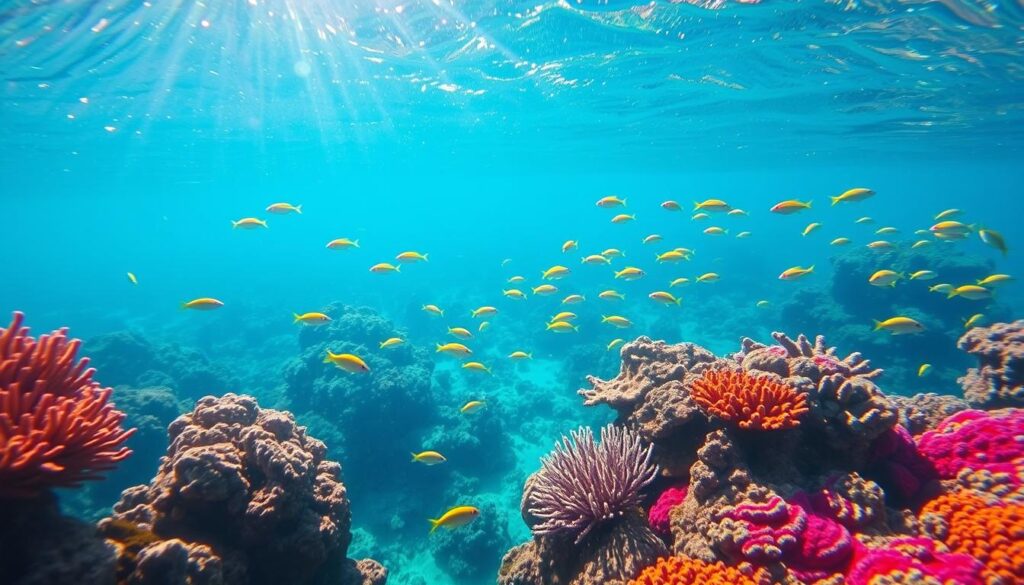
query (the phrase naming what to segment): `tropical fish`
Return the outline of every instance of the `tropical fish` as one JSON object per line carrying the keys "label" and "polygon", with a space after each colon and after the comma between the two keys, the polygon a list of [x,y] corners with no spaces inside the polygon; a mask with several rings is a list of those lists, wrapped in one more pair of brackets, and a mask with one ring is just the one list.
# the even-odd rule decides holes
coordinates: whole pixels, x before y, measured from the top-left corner
{"label": "tropical fish", "polygon": [[616,315],[606,316],[607,315],[602,315],[601,323],[607,323],[619,328],[627,328],[632,326],[632,322],[628,319],[624,317]]}
{"label": "tropical fish", "polygon": [[422,310],[427,313],[436,316],[443,317],[445,312],[436,305],[430,304],[426,304],[422,306]]}
{"label": "tropical fish", "polygon": [[419,453],[412,453],[412,462],[417,463],[422,463],[429,466],[436,465],[447,461],[445,457],[440,453],[436,451],[424,451]]}
{"label": "tropical fish", "polygon": [[557,292],[557,288],[553,285],[549,284],[543,284],[538,286],[531,289],[534,295],[549,295],[553,294]]}
{"label": "tropical fish", "polygon": [[851,239],[844,237],[837,237],[830,242],[830,245],[837,246],[841,246],[846,245],[851,243]]}
{"label": "tropical fish", "polygon": [[931,232],[927,229],[918,229],[914,231],[914,234],[920,236],[927,236],[931,235]]}
{"label": "tropical fish", "polygon": [[687,277],[681,277],[675,279],[670,282],[670,287],[675,287],[688,285],[690,281]]}
{"label": "tropical fish", "polygon": [[484,332],[485,330],[489,329],[490,325],[490,321],[483,321],[479,324],[478,328],[478,332]]}
{"label": "tropical fish", "polygon": [[399,337],[391,337],[384,341],[379,344],[379,349],[385,349],[397,346],[406,343],[403,339]]}
{"label": "tropical fish", "polygon": [[801,235],[805,237],[817,229],[821,227],[822,224],[818,222],[811,222],[806,226]]}
{"label": "tropical fish", "polygon": [[547,324],[545,329],[559,333],[566,333],[580,330],[578,326],[573,325],[567,321],[555,321]]}
{"label": "tropical fish", "polygon": [[910,275],[910,280],[931,280],[937,277],[937,273],[933,271],[929,270],[920,270],[915,272]]}
{"label": "tropical fish", "polygon": [[596,254],[587,256],[581,259],[581,263],[584,264],[596,265],[601,264],[610,264],[610,259],[602,255]]}
{"label": "tropical fish", "polygon": [[1000,233],[993,230],[983,228],[978,231],[980,239],[986,244],[1000,251],[1004,256],[1009,252],[1004,238]]}
{"label": "tropical fish", "polygon": [[710,283],[717,282],[720,278],[720,274],[713,272],[709,272],[701,275],[696,279],[698,283]]}
{"label": "tropical fish", "polygon": [[695,252],[694,250],[683,247],[679,247],[674,249],[674,251],[678,252],[684,255],[689,259]]}
{"label": "tropical fish", "polygon": [[964,235],[973,230],[973,226],[967,225],[955,220],[947,220],[936,223],[928,229],[934,234],[947,234],[955,236]]}
{"label": "tropical fish", "polygon": [[555,265],[542,272],[542,278],[546,280],[551,280],[564,278],[566,276],[571,272],[569,268],[559,265]]}
{"label": "tropical fish", "polygon": [[724,235],[728,234],[728,230],[717,226],[712,226],[703,230],[703,233],[707,235]]}
{"label": "tropical fish", "polygon": [[914,242],[914,243],[911,247],[912,249],[916,249],[927,246],[931,245],[931,241],[929,240],[919,240]]}
{"label": "tropical fish", "polygon": [[710,217],[707,213],[701,212],[700,212],[693,214],[691,217],[692,220],[698,221],[710,218]]}
{"label": "tropical fish", "polygon": [[663,291],[658,291],[648,294],[649,298],[657,302],[668,305],[669,304],[681,305],[682,299],[675,297],[670,293]]}
{"label": "tropical fish", "polygon": [[686,255],[678,251],[674,250],[670,250],[656,256],[656,261],[660,263],[669,262],[677,262],[686,260],[690,259]]}
{"label": "tropical fish", "polygon": [[423,254],[413,251],[407,251],[401,253],[396,256],[396,260],[403,263],[428,262],[428,254]]}
{"label": "tropical fish", "polygon": [[950,242],[958,241],[967,239],[970,235],[969,232],[937,232],[932,235],[936,238],[943,241]]}
{"label": "tropical fish", "polygon": [[614,248],[610,248],[603,251],[601,255],[609,258],[620,257],[624,257],[625,255],[621,250]]}
{"label": "tropical fish", "polygon": [[977,281],[977,285],[985,287],[993,287],[1008,283],[1014,279],[1009,274],[993,274]]}
{"label": "tropical fish", "polygon": [[217,309],[225,305],[223,302],[217,299],[208,297],[201,297],[182,304],[182,309],[207,310]]}
{"label": "tropical fish", "polygon": [[577,318],[577,316],[575,313],[567,311],[562,311],[553,316],[548,322],[566,321],[570,321]]}
{"label": "tropical fish", "polygon": [[655,243],[662,240],[664,238],[658,234],[651,234],[642,239],[642,244],[648,244]]}
{"label": "tropical fish", "polygon": [[990,290],[981,286],[973,285],[964,285],[955,288],[948,293],[947,297],[950,298],[957,296],[971,300],[983,300],[991,298],[992,295]]}
{"label": "tropical fish", "polygon": [[625,198],[621,199],[615,196],[607,196],[598,200],[595,204],[599,207],[606,208],[621,206],[626,206],[627,203]]}
{"label": "tropical fish", "polygon": [[946,209],[935,216],[935,221],[941,221],[960,214],[962,210],[954,208]]}
{"label": "tropical fish", "polygon": [[338,354],[333,353],[328,349],[325,357],[322,363],[332,363],[339,368],[351,373],[365,373],[370,371],[369,366],[359,357],[353,354],[346,353]]}
{"label": "tropical fish", "polygon": [[606,300],[618,300],[622,301],[625,300],[625,295],[616,291],[612,290],[605,290],[598,294],[599,298]]}
{"label": "tropical fish", "polygon": [[337,238],[327,243],[326,248],[331,249],[338,249],[359,248],[359,239],[353,240],[347,238]]}
{"label": "tropical fish", "polygon": [[245,229],[268,228],[267,221],[256,218],[249,217],[247,218],[243,218],[237,221],[231,221],[233,229]]}
{"label": "tropical fish", "polygon": [[964,328],[969,329],[977,325],[984,319],[984,315],[979,313],[980,314],[975,314],[964,320]]}
{"label": "tropical fish", "polygon": [[883,251],[892,249],[894,247],[892,243],[888,241],[882,240],[878,240],[872,242],[867,245],[868,248],[879,251]]}
{"label": "tropical fish", "polygon": [[568,240],[562,244],[561,249],[563,253],[567,253],[569,251],[574,249],[578,249],[578,240]]}
{"label": "tropical fish", "polygon": [[611,223],[618,224],[630,222],[636,219],[636,214],[618,214],[611,219]]}
{"label": "tropical fish", "polygon": [[472,333],[468,329],[461,327],[447,327],[447,333],[453,336],[463,339],[469,339],[473,337]]}
{"label": "tropical fish", "polygon": [[798,212],[802,210],[811,208],[811,201],[803,202],[795,200],[785,200],[776,204],[770,208],[771,212],[782,214],[790,214]]}
{"label": "tropical fish", "polygon": [[749,237],[752,233],[749,231],[740,231],[736,236],[736,238],[741,239]]}
{"label": "tropical fish", "polygon": [[922,363],[918,369],[917,373],[918,377],[922,377],[931,371],[932,365],[928,363]]}
{"label": "tropical fish", "polygon": [[864,224],[873,223],[874,220],[870,217],[868,216],[864,216],[855,220],[855,224]]}
{"label": "tropical fish", "polygon": [[879,235],[890,235],[898,233],[899,230],[897,228],[889,226],[885,226],[877,229],[875,233]]}
{"label": "tropical fish", "polygon": [[509,258],[504,258],[500,263],[501,267],[504,267],[513,261]]}
{"label": "tropical fish", "polygon": [[468,414],[480,410],[486,406],[483,401],[470,401],[460,408],[460,412],[464,414]]}
{"label": "tropical fish", "polygon": [[779,275],[778,279],[783,280],[797,280],[813,273],[815,266],[813,265],[805,268],[800,266],[794,266],[785,270]]}
{"label": "tropical fish", "polygon": [[445,353],[459,357],[464,357],[472,354],[472,351],[466,346],[460,343],[454,342],[442,344],[436,344],[436,349],[435,353]]}
{"label": "tropical fish", "polygon": [[585,301],[585,296],[578,294],[571,294],[562,299],[562,304],[577,304]]}
{"label": "tropical fish", "polygon": [[695,202],[694,207],[694,211],[702,210],[709,211],[716,211],[718,212],[727,211],[731,208],[726,202],[720,199],[707,199],[702,202]]}
{"label": "tropical fish", "polygon": [[760,300],[756,302],[756,307],[761,308],[766,308],[770,305],[769,301],[765,300]]}
{"label": "tropical fish", "polygon": [[472,361],[462,364],[462,369],[481,372],[491,374],[491,370],[483,364],[479,362]]}
{"label": "tropical fish", "polygon": [[609,351],[620,345],[624,343],[624,339],[620,338],[616,338],[609,342],[606,348],[606,351]]}
{"label": "tropical fish", "polygon": [[525,300],[526,298],[525,293],[518,289],[509,289],[507,290],[503,290],[503,295],[509,298],[517,300]]}
{"label": "tropical fish", "polygon": [[679,203],[673,200],[667,200],[659,205],[664,209],[670,211],[678,211],[682,208]]}
{"label": "tropical fish", "polygon": [[293,313],[294,319],[293,323],[300,323],[307,325],[315,326],[325,324],[331,321],[331,318],[327,315],[321,312],[308,312],[303,314]]}
{"label": "tropical fish", "polygon": [[946,294],[954,290],[954,286],[950,284],[943,283],[941,284],[937,284],[929,287],[929,292],[936,292]]}
{"label": "tropical fish", "polygon": [[524,277],[520,275],[515,275],[506,280],[508,281],[507,282],[512,284],[521,282],[525,281],[525,277]]}
{"label": "tropical fish", "polygon": [[467,524],[473,521],[480,515],[480,511],[476,508],[471,506],[461,506],[450,509],[446,512],[438,519],[430,519],[431,527],[431,534],[440,527],[450,528],[448,529],[459,527]]}
{"label": "tropical fish", "polygon": [[127,272],[127,277],[132,284],[134,285],[138,285],[138,280],[135,274],[131,272]]}
{"label": "tropical fish", "polygon": [[747,216],[748,214],[745,210],[737,208],[727,211],[727,215],[734,216]]}
{"label": "tropical fish", "polygon": [[627,267],[619,271],[615,272],[615,279],[633,280],[637,280],[641,278],[645,275],[644,271],[635,267]]}
{"label": "tropical fish", "polygon": [[511,359],[515,360],[532,359],[532,353],[529,353],[519,350],[511,353],[508,357]]}
{"label": "tropical fish", "polygon": [[482,306],[478,308],[471,311],[471,316],[475,318],[485,316],[496,314],[498,311],[496,307],[490,306]]}
{"label": "tropical fish", "polygon": [[369,271],[377,274],[396,273],[400,273],[400,266],[393,265],[389,263],[383,262],[374,265],[370,267]]}
{"label": "tropical fish", "polygon": [[851,202],[860,201],[868,198],[876,194],[873,190],[865,188],[854,188],[846,191],[838,196],[831,197],[832,203],[833,206],[843,202]]}
{"label": "tropical fish", "polygon": [[267,207],[266,211],[270,213],[281,214],[295,213],[300,215],[302,212],[302,204],[296,206],[288,203],[281,202],[272,204]]}
{"label": "tropical fish", "polygon": [[871,285],[880,287],[885,286],[895,287],[897,281],[904,277],[904,274],[887,269],[877,271],[870,276],[868,280]]}
{"label": "tropical fish", "polygon": [[911,318],[903,316],[897,316],[881,321],[875,321],[874,331],[884,330],[896,335],[922,332],[925,328],[921,323]]}

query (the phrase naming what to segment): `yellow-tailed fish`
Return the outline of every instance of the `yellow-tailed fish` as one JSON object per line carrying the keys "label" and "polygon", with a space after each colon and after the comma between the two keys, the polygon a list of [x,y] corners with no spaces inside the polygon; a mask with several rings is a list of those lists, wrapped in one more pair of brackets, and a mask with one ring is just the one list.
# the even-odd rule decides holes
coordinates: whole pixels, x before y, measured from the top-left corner
{"label": "yellow-tailed fish", "polygon": [[383,262],[374,265],[370,267],[369,271],[376,274],[399,273],[400,271],[400,266],[393,265],[389,263]]}
{"label": "yellow-tailed fish", "polygon": [[675,250],[671,250],[655,256],[658,263],[673,262],[678,262],[690,259],[684,254]]}
{"label": "yellow-tailed fish", "polygon": [[598,200],[596,203],[597,207],[608,208],[622,206],[626,206],[627,203],[625,198],[619,198],[615,196],[607,196]]}
{"label": "yellow-tailed fish", "polygon": [[986,244],[1000,251],[1005,256],[1008,252],[1008,248],[1004,238],[1000,233],[993,230],[983,228],[978,231],[978,234],[981,240]]}
{"label": "yellow-tailed fish", "polygon": [[898,233],[899,231],[897,228],[889,226],[885,226],[877,229],[875,232],[878,235],[892,235]]}
{"label": "yellow-tailed fish", "polygon": [[922,377],[929,373],[932,369],[932,365],[928,363],[924,363],[919,366],[917,373],[918,377]]}
{"label": "yellow-tailed fish", "polygon": [[525,281],[525,277],[524,277],[520,275],[514,275],[507,280],[508,283],[513,284]]}
{"label": "yellow-tailed fish", "polygon": [[944,220],[933,225],[928,229],[934,234],[947,234],[957,236],[966,234],[973,231],[973,226],[961,223],[961,222],[953,220]]}
{"label": "yellow-tailed fish", "polygon": [[797,280],[813,273],[815,266],[812,265],[808,267],[794,266],[785,270],[779,275],[778,279],[783,280]]}
{"label": "yellow-tailed fish", "polygon": [[668,200],[661,203],[660,206],[664,209],[668,211],[678,211],[682,208],[679,203],[673,200]]}
{"label": "yellow-tailed fish", "polygon": [[326,324],[331,321],[331,318],[327,315],[321,312],[308,312],[303,314],[293,313],[294,320],[293,323],[300,323],[304,325],[314,326]]}
{"label": "yellow-tailed fish", "polygon": [[561,265],[555,265],[542,272],[542,278],[546,280],[551,280],[564,278],[566,276],[571,272],[569,268]]}
{"label": "yellow-tailed fish", "polygon": [[610,258],[621,257],[625,257],[625,254],[621,250],[614,248],[610,248],[603,251],[601,255]]}
{"label": "yellow-tailed fish", "polygon": [[947,297],[952,298],[957,296],[971,300],[985,300],[991,298],[992,294],[990,290],[984,287],[976,285],[964,285],[955,288],[948,293]]}
{"label": "yellow-tailed fish", "polygon": [[395,347],[401,345],[405,343],[403,339],[399,337],[391,337],[384,341],[379,344],[379,349],[385,349]]}
{"label": "yellow-tailed fish", "polygon": [[1009,274],[993,274],[977,281],[977,285],[985,287],[996,287],[1005,284],[1014,280]]}
{"label": "yellow-tailed fish", "polygon": [[675,279],[670,282],[670,287],[676,287],[688,285],[690,281],[689,278],[684,277],[680,277]]}
{"label": "yellow-tailed fish", "polygon": [[556,293],[558,289],[554,285],[548,284],[543,284],[538,286],[531,289],[533,294],[542,296],[546,295],[550,295]]}
{"label": "yellow-tailed fish", "polygon": [[618,214],[611,219],[611,223],[620,224],[635,221],[636,217],[636,214]]}
{"label": "yellow-tailed fish", "polygon": [[421,463],[430,466],[446,462],[446,458],[440,453],[436,451],[425,451],[418,453],[412,453],[412,463]]}
{"label": "yellow-tailed fish", "polygon": [[517,360],[532,359],[532,353],[529,353],[519,350],[513,352],[508,356],[510,359]]}
{"label": "yellow-tailed fish", "polygon": [[567,321],[575,320],[578,316],[574,313],[569,311],[562,311],[553,316],[548,322]]}
{"label": "yellow-tailed fish", "polygon": [[518,289],[510,289],[502,291],[504,296],[516,300],[525,300],[526,294]]}
{"label": "yellow-tailed fish", "polygon": [[248,217],[250,218],[243,218],[239,220],[231,222],[234,229],[246,229],[267,228],[268,226],[267,221],[256,218]]}
{"label": "yellow-tailed fish", "polygon": [[785,200],[776,204],[770,208],[771,212],[782,214],[790,214],[811,208],[811,201],[802,202],[795,200]]}
{"label": "yellow-tailed fish", "polygon": [[621,316],[615,315],[606,316],[602,314],[601,323],[606,323],[614,326],[618,328],[627,328],[632,326],[633,324],[629,319]]}
{"label": "yellow-tailed fish", "polygon": [[445,312],[436,305],[430,304],[426,304],[422,306],[422,310],[427,313],[436,316],[443,317]]}
{"label": "yellow-tailed fish", "polygon": [[450,509],[437,519],[429,519],[431,526],[431,534],[440,527],[450,528],[448,529],[459,527],[467,524],[479,517],[480,512],[477,508],[470,506],[461,506]]}
{"label": "yellow-tailed fish", "polygon": [[202,310],[213,310],[225,306],[223,302],[217,299],[208,297],[202,297],[181,304],[183,309]]}
{"label": "yellow-tailed fish", "polygon": [[770,305],[769,301],[765,300],[760,300],[756,302],[756,307],[759,308],[766,308]]}
{"label": "yellow-tailed fish", "polygon": [[472,361],[462,364],[462,369],[490,374],[491,374],[491,370],[483,364],[479,362]]}
{"label": "yellow-tailed fish", "polygon": [[820,228],[822,224],[818,222],[810,222],[804,229],[801,235],[805,237],[817,229]]}
{"label": "yellow-tailed fish", "polygon": [[602,255],[597,254],[593,255],[589,255],[581,259],[581,263],[584,264],[596,265],[601,264],[610,264],[610,259]]}
{"label": "yellow-tailed fish", "polygon": [[741,239],[747,238],[751,235],[751,231],[740,231],[736,236],[736,238]]}
{"label": "yellow-tailed fish", "polygon": [[490,322],[488,321],[483,321],[479,324],[478,328],[478,332],[483,332],[490,328]]}
{"label": "yellow-tailed fish", "polygon": [[135,274],[131,272],[127,272],[127,277],[132,284],[134,285],[138,285],[138,280]]}
{"label": "yellow-tailed fish", "polygon": [[713,272],[709,272],[701,275],[696,279],[698,283],[710,283],[717,282],[720,278],[720,274]]}
{"label": "yellow-tailed fish", "polygon": [[704,235],[724,235],[728,234],[728,230],[717,226],[712,226],[703,230]]}
{"label": "yellow-tailed fish", "polygon": [[887,286],[894,287],[897,281],[904,277],[903,273],[898,273],[892,270],[885,269],[877,271],[870,276],[868,280],[871,285],[879,287]]}
{"label": "yellow-tailed fish", "polygon": [[707,213],[701,212],[697,212],[699,213],[694,213],[691,217],[691,219],[697,221],[707,219],[711,218],[710,217]]}
{"label": "yellow-tailed fish", "polygon": [[460,413],[467,414],[478,411],[486,406],[485,402],[481,401],[470,401],[463,405],[460,409]]}
{"label": "yellow-tailed fish", "polygon": [[894,246],[891,242],[883,240],[879,240],[871,242],[866,246],[870,249],[878,251],[885,251],[893,249]]}
{"label": "yellow-tailed fish", "polygon": [[622,301],[625,300],[625,295],[616,291],[612,290],[605,290],[598,294],[599,298],[606,300],[618,300]]}
{"label": "yellow-tailed fish", "polygon": [[581,303],[585,301],[585,296],[578,294],[571,294],[562,299],[562,304],[576,304]]}
{"label": "yellow-tailed fish", "polygon": [[984,318],[984,314],[975,314],[964,320],[964,328],[969,329],[978,325]]}
{"label": "yellow-tailed fish", "polygon": [[473,337],[471,332],[467,329],[462,327],[447,327],[447,333],[453,336],[463,339],[469,339]]}
{"label": "yellow-tailed fish", "polygon": [[637,280],[641,278],[645,275],[644,271],[635,267],[627,267],[619,271],[615,272],[615,279],[632,280]]}
{"label": "yellow-tailed fish", "polygon": [[960,214],[962,210],[954,208],[950,208],[943,211],[936,215],[934,219],[936,221],[941,221]]}
{"label": "yellow-tailed fish", "polygon": [[873,190],[866,188],[852,188],[837,196],[831,196],[832,206],[845,202],[851,202],[860,201],[868,198],[876,194]]}
{"label": "yellow-tailed fish", "polygon": [[924,326],[917,321],[911,318],[903,316],[897,316],[881,321],[875,321],[874,331],[884,330],[894,335],[917,333],[924,331]]}
{"label": "yellow-tailed fish", "polygon": [[609,351],[619,346],[624,343],[624,339],[620,338],[617,338],[610,341],[606,347],[606,351]]}
{"label": "yellow-tailed fish", "polygon": [[471,316],[475,318],[481,317],[485,317],[491,315],[497,314],[498,309],[492,306],[482,306],[478,308],[471,311]]}
{"label": "yellow-tailed fish", "polygon": [[847,245],[851,243],[851,239],[844,237],[837,237],[830,242],[830,245],[837,246],[842,246]]}
{"label": "yellow-tailed fish", "polygon": [[729,211],[730,207],[724,200],[718,199],[707,199],[702,202],[694,202],[694,211],[702,210],[706,211],[719,212]]}
{"label": "yellow-tailed fish", "polygon": [[864,216],[855,220],[855,224],[864,224],[873,223],[874,219],[868,216]]}
{"label": "yellow-tailed fish", "polygon": [[919,240],[914,242],[911,247],[912,249],[916,249],[931,245],[931,241],[929,240]]}
{"label": "yellow-tailed fish", "polygon": [[440,344],[436,344],[436,349],[435,353],[446,353],[458,357],[464,357],[472,354],[472,351],[466,346],[460,343],[450,342],[451,343]]}
{"label": "yellow-tailed fish", "polygon": [[677,305],[681,305],[682,299],[676,297],[669,292],[661,291],[656,291],[649,294],[649,298],[657,302],[667,305],[673,304]]}
{"label": "yellow-tailed fish", "polygon": [[354,240],[347,238],[338,238],[328,242],[325,248],[336,250],[354,248],[359,248],[359,239]]}
{"label": "yellow-tailed fish", "polygon": [[912,273],[909,278],[911,280],[931,280],[937,278],[937,273],[933,271],[929,270],[920,270]]}
{"label": "yellow-tailed fish", "polygon": [[322,362],[327,363],[332,363],[339,368],[351,373],[366,373],[370,371],[369,366],[359,357],[353,354],[346,353],[336,354],[327,349],[327,354]]}
{"label": "yellow-tailed fish", "polygon": [[293,213],[302,214],[302,205],[293,205],[289,203],[282,202],[269,205],[265,210],[270,213],[283,214]]}
{"label": "yellow-tailed fish", "polygon": [[564,242],[561,248],[562,252],[565,253],[569,252],[571,250],[578,249],[578,240],[568,240]]}
{"label": "yellow-tailed fish", "polygon": [[971,233],[968,232],[936,232],[932,235],[937,239],[950,243],[967,239]]}
{"label": "yellow-tailed fish", "polygon": [[645,244],[650,244],[655,243],[662,240],[663,238],[660,234],[651,234],[643,238],[642,243]]}
{"label": "yellow-tailed fish", "polygon": [[566,321],[557,321],[546,324],[546,329],[557,333],[567,333],[579,330],[579,327],[572,324]]}
{"label": "yellow-tailed fish", "polygon": [[948,294],[949,292],[953,291],[955,287],[953,285],[945,283],[929,286],[929,292],[936,292],[944,294]]}
{"label": "yellow-tailed fish", "polygon": [[413,251],[407,251],[401,253],[396,256],[396,260],[403,263],[428,262],[428,254],[423,254]]}

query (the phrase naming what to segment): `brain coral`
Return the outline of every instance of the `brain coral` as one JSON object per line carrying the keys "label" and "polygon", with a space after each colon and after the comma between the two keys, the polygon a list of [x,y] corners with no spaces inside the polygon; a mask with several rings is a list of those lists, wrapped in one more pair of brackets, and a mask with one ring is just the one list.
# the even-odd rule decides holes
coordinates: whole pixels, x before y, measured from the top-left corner
{"label": "brain coral", "polygon": [[794,428],[800,424],[800,417],[808,411],[806,395],[765,376],[752,375],[743,371],[719,370],[709,370],[690,384],[690,393],[693,400],[709,413],[721,419],[734,423],[742,429],[775,430]]}
{"label": "brain coral", "polygon": [[742,571],[737,568],[727,566],[720,562],[711,563],[683,556],[660,558],[657,563],[647,568],[635,579],[630,581],[630,585],[768,585],[771,581],[767,573],[762,569],[755,571],[748,570]]}
{"label": "brain coral", "polygon": [[895,539],[882,548],[863,549],[846,578],[846,584],[851,585],[915,584],[922,585],[983,585],[982,574],[983,567],[980,562],[964,554],[950,553],[942,544],[927,538],[916,537]]}
{"label": "brain coral", "polygon": [[977,327],[970,330],[959,339],[958,344],[959,348],[978,358],[978,367],[969,369],[965,376],[959,379],[964,391],[965,398],[974,407],[997,408],[1003,406],[1024,406],[1024,319],[1009,323],[998,323],[988,327]]}

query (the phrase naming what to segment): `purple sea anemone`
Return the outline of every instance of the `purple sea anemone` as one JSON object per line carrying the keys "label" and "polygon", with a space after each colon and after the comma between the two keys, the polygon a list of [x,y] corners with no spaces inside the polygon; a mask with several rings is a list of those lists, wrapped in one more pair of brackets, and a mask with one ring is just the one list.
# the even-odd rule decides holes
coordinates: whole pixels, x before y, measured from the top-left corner
{"label": "purple sea anemone", "polygon": [[645,446],[639,435],[625,428],[608,425],[601,429],[599,444],[590,428],[581,428],[556,443],[554,451],[542,459],[542,468],[536,475],[530,489],[528,512],[540,521],[532,527],[534,535],[576,534],[575,542],[579,543],[597,526],[603,522],[623,515],[640,505],[640,491],[655,478],[658,467],[651,462],[651,445]]}

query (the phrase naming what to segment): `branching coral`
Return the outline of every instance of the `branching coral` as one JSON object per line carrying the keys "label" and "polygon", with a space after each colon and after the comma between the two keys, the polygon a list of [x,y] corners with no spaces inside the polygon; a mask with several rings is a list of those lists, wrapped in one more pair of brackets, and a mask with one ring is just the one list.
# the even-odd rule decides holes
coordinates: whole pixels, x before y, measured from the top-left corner
{"label": "branching coral", "polygon": [[727,566],[720,562],[711,563],[683,556],[673,556],[659,559],[656,564],[647,568],[635,579],[629,585],[766,585],[771,582],[768,575],[763,569],[755,571],[750,570],[742,571],[737,568]]}
{"label": "branching coral", "polygon": [[95,370],[88,368],[88,357],[75,361],[80,340],[68,340],[66,328],[34,340],[22,326],[23,314],[15,311],[11,326],[0,330],[0,496],[29,496],[47,488],[75,486],[86,480],[95,479],[131,454],[124,444],[133,431],[120,427],[124,417],[109,401],[112,389],[102,387],[92,379]]}
{"label": "branching coral", "polygon": [[775,430],[794,428],[800,424],[800,417],[808,411],[806,395],[765,376],[755,376],[742,371],[710,370],[690,384],[690,395],[705,411],[721,419],[732,422],[742,429]]}
{"label": "branching coral", "polygon": [[640,504],[640,491],[656,477],[657,467],[651,463],[651,445],[646,446],[636,433],[610,424],[600,431],[600,443],[595,441],[593,433],[589,428],[583,428],[562,439],[553,452],[544,458],[529,492],[528,512],[540,521],[532,526],[535,535],[574,534],[578,544],[598,525],[605,521],[620,517]]}

